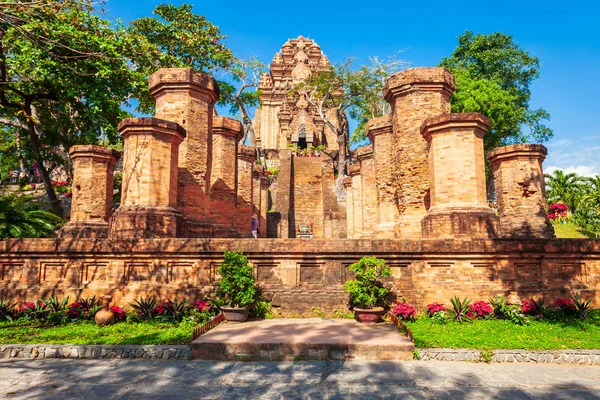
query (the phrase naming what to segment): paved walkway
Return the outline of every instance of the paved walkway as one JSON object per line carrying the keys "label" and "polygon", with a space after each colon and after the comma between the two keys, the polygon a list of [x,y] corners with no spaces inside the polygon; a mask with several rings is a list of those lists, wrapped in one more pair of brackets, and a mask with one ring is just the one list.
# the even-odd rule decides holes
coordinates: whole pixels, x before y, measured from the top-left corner
{"label": "paved walkway", "polygon": [[209,399],[260,398],[278,399],[347,398],[397,398],[438,399],[491,398],[516,399],[600,399],[600,366],[505,364],[490,365],[461,362],[401,362],[397,361],[307,362],[280,362],[246,363],[197,361],[166,361],[120,360],[8,360],[0,362],[0,399],[92,399],[99,398],[122,399],[154,399],[205,398]]}

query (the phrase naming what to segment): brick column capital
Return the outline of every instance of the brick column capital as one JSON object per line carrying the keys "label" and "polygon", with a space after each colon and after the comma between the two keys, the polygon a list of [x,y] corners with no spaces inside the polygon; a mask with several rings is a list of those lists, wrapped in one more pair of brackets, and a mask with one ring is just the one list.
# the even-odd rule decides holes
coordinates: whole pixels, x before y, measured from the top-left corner
{"label": "brick column capital", "polygon": [[150,75],[149,80],[149,89],[151,94],[155,99],[166,92],[179,91],[185,91],[194,92],[214,104],[219,99],[220,93],[218,84],[212,76],[201,72],[196,71],[190,68],[162,68]]}
{"label": "brick column capital", "polygon": [[536,159],[544,160],[547,154],[547,149],[544,145],[538,144],[516,144],[507,146],[500,147],[488,152],[486,156],[488,161],[492,164],[494,164],[511,159],[519,158]]}
{"label": "brick column capital", "polygon": [[357,158],[359,162],[363,162],[365,160],[373,158],[374,155],[373,150],[373,146],[371,145],[368,145],[357,148],[356,151]]}
{"label": "brick column capital", "polygon": [[348,167],[348,172],[351,177],[352,177],[356,176],[360,174],[360,164],[353,164]]}
{"label": "brick column capital", "polygon": [[131,135],[140,134],[157,133],[166,136],[170,136],[179,143],[186,137],[186,130],[178,124],[173,122],[149,117],[143,118],[127,118],[121,121],[118,126],[118,131],[124,139]]}
{"label": "brick column capital", "polygon": [[256,153],[254,148],[249,146],[239,146],[238,151],[238,159],[251,163],[254,163],[256,160]]}
{"label": "brick column capital", "polygon": [[376,136],[384,134],[390,134],[393,132],[393,128],[392,117],[390,113],[381,117],[370,119],[367,123],[366,130],[367,134],[366,135],[373,144]]}
{"label": "brick column capital", "polygon": [[240,141],[244,135],[243,126],[241,122],[235,119],[230,118],[222,116],[214,116],[213,119],[213,124],[212,131],[213,135],[218,135],[227,136],[235,138],[236,143]]}
{"label": "brick column capital", "polygon": [[451,113],[429,118],[421,125],[420,132],[427,141],[431,141],[431,135],[448,132],[452,130],[465,129],[472,129],[476,136],[483,137],[488,130],[490,122],[488,118],[478,113]]}
{"label": "brick column capital", "polygon": [[108,148],[96,145],[74,145],[69,150],[69,154],[72,159],[88,157],[100,160],[104,160],[111,165],[115,165],[120,158],[120,153],[113,149]]}
{"label": "brick column capital", "polygon": [[445,92],[448,97],[452,94],[455,88],[454,77],[444,68],[440,67],[428,68],[420,67],[418,68],[413,68],[398,72],[389,77],[384,86],[383,93],[385,100],[392,103],[395,98],[403,96],[416,91]]}

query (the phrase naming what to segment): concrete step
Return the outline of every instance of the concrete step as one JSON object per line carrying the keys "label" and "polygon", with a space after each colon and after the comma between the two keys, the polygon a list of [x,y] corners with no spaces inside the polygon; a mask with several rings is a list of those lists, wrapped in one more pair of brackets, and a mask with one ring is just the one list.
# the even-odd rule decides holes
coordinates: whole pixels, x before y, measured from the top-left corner
{"label": "concrete step", "polygon": [[312,360],[410,360],[413,356],[414,344],[391,323],[382,323],[374,325],[365,325],[353,320],[337,319],[305,318],[307,319],[277,319],[231,323],[225,322],[193,341],[191,348],[192,359],[238,361],[289,361]]}

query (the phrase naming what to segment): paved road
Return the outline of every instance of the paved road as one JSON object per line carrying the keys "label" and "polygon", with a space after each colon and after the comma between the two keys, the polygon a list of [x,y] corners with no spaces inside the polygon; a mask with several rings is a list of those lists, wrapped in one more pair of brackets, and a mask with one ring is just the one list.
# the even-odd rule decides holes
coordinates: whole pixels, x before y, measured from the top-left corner
{"label": "paved road", "polygon": [[163,399],[196,398],[219,399],[246,398],[302,399],[323,398],[339,399],[346,398],[398,398],[437,399],[492,398],[519,399],[600,399],[600,366],[543,365],[525,364],[480,364],[461,362],[295,362],[242,363],[226,362],[120,360],[8,360],[0,362],[0,397],[10,399],[89,399],[100,398],[123,399]]}

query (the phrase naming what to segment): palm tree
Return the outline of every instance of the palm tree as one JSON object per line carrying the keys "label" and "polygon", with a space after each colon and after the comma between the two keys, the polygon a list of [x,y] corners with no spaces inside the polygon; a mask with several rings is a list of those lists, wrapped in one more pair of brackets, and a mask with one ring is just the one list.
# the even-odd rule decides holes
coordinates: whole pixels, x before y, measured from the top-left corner
{"label": "palm tree", "polygon": [[37,209],[30,203],[31,197],[27,196],[19,196],[12,194],[4,197],[0,197],[0,238],[9,238],[48,237],[59,227],[65,222],[63,219],[48,211]]}
{"label": "palm tree", "polygon": [[593,177],[583,178],[585,183],[585,192],[582,199],[586,207],[598,210],[600,207],[600,175],[596,175]]}
{"label": "palm tree", "polygon": [[563,170],[555,170],[553,174],[545,174],[547,191],[547,198],[549,202],[556,203],[563,203],[567,205],[570,211],[574,212],[581,198],[582,192],[582,178],[574,173],[565,174]]}

